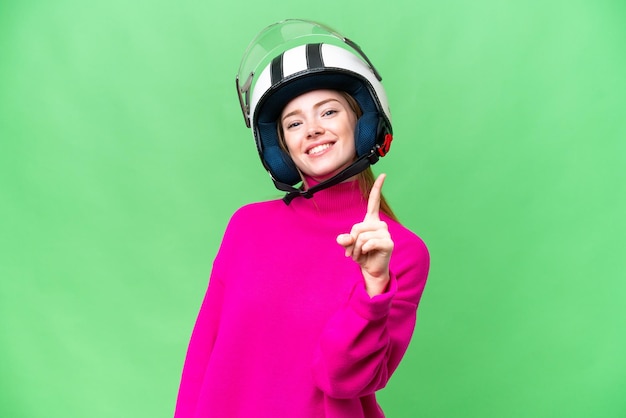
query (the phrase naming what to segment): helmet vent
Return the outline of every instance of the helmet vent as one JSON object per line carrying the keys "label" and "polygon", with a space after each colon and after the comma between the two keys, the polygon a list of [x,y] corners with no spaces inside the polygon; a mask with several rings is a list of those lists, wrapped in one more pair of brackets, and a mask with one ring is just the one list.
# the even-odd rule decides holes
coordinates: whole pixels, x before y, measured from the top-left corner
{"label": "helmet vent", "polygon": [[323,58],[322,57],[321,44],[318,43],[314,44],[306,44],[306,56],[307,66],[309,69],[318,68],[324,68]]}
{"label": "helmet vent", "polygon": [[270,74],[272,85],[279,83],[284,78],[283,63],[283,54],[280,55],[273,59],[271,63]]}

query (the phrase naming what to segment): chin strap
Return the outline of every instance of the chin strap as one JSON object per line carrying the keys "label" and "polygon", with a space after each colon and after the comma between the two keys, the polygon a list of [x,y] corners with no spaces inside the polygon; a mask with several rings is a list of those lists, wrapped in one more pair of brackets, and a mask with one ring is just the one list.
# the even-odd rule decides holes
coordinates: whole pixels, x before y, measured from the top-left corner
{"label": "chin strap", "polygon": [[288,206],[294,198],[298,197],[311,198],[317,192],[342,182],[360,173],[366,169],[371,165],[376,163],[379,158],[379,153],[376,147],[370,151],[370,153],[362,156],[356,160],[349,166],[334,176],[306,190],[294,187],[285,183],[280,182],[274,179],[274,183],[277,189],[287,192],[283,199],[283,200]]}

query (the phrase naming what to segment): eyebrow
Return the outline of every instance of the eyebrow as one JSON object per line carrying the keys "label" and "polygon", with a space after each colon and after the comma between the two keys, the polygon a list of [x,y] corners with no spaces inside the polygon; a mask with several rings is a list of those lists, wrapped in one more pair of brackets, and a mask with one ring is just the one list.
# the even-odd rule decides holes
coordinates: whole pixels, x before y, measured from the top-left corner
{"label": "eyebrow", "polygon": [[[316,103],[313,107],[313,108],[317,108],[322,106],[327,103],[332,101],[336,101],[340,103],[338,99],[333,98],[329,98]],[[295,110],[288,113],[284,116],[282,117],[281,121],[283,121],[287,118],[302,112],[300,108]]]}

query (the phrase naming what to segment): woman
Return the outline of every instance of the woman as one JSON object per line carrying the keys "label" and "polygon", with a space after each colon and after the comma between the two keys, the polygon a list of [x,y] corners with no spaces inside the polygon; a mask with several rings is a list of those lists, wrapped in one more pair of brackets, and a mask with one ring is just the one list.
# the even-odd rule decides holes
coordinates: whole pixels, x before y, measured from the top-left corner
{"label": "woman", "polygon": [[[340,39],[334,31],[313,22],[286,20],[268,28],[252,43],[267,49],[268,39],[280,32],[304,43],[294,48],[292,43],[282,49],[269,48],[271,62],[261,72],[244,70],[244,75],[250,74],[243,88],[237,85],[246,121],[253,128],[261,160],[279,189],[289,192],[283,200],[254,203],[241,208],[231,218],[212,269],[210,283],[196,322],[186,358],[174,417],[384,417],[374,393],[385,386],[408,346],[415,324],[416,311],[427,277],[430,260],[424,242],[396,221],[381,193],[383,174],[374,183],[370,165],[386,154],[391,140],[391,125],[382,84],[367,59],[351,42],[348,49],[317,43],[316,36],[293,36],[298,31],[309,35],[319,34],[321,28],[330,37]],[[244,63],[255,48],[250,49],[244,58]]]}

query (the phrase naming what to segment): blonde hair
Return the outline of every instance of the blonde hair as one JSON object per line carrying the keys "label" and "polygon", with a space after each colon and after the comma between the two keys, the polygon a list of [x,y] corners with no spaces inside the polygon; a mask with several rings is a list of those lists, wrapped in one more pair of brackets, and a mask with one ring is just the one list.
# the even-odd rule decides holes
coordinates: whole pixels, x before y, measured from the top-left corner
{"label": "blonde hair", "polygon": [[[375,178],[371,166],[370,166],[356,176],[361,194],[364,199],[368,200]],[[363,113],[357,101],[349,94],[343,91],[338,91],[346,100],[352,110],[355,114],[357,120],[361,117]],[[399,221],[381,192],[380,206],[380,210],[390,218],[396,221]],[[283,129],[279,119],[276,124],[277,126],[277,133],[279,141],[279,146],[288,154],[289,154],[284,137]],[[302,179],[304,178],[300,170],[296,167]]]}

